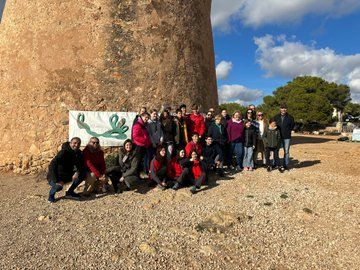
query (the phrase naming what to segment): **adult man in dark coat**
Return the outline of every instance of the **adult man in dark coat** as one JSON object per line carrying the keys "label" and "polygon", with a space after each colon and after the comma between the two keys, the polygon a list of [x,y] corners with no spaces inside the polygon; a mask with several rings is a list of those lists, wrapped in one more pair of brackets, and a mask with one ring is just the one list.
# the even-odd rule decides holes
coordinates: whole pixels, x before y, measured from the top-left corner
{"label": "adult man in dark coat", "polygon": [[287,113],[287,109],[285,105],[281,105],[280,108],[280,113],[274,117],[275,120],[278,128],[280,129],[281,135],[281,139],[282,145],[284,152],[283,166],[287,171],[289,164],[289,160],[290,156],[289,153],[291,138],[291,134],[295,124],[294,119],[291,115]]}
{"label": "adult man in dark coat", "polygon": [[72,185],[66,193],[66,197],[76,198],[77,200],[81,196],[74,192],[76,188],[84,179],[84,173],[83,158],[82,153],[80,149],[81,141],[79,137],[75,137],[69,142],[63,143],[62,148],[50,163],[48,172],[47,177],[49,184],[51,187],[48,201],[52,203],[55,202],[55,193],[62,190],[64,184],[73,181]]}

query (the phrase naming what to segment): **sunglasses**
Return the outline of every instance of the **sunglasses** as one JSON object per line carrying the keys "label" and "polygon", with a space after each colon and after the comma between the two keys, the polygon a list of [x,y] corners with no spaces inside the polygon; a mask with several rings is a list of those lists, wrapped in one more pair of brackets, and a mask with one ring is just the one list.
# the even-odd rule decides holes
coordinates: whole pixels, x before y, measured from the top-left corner
{"label": "sunglasses", "polygon": [[259,114],[256,116],[263,116],[263,114]]}
{"label": "sunglasses", "polygon": [[99,141],[93,141],[90,143],[95,144],[99,144]]}

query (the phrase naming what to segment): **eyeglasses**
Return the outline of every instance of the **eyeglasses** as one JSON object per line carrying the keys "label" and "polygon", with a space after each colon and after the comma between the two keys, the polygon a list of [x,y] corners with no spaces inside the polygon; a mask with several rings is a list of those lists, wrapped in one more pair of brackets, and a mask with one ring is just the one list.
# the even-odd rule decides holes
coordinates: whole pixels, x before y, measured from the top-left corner
{"label": "eyeglasses", "polygon": [[99,144],[99,141],[91,141],[92,144]]}

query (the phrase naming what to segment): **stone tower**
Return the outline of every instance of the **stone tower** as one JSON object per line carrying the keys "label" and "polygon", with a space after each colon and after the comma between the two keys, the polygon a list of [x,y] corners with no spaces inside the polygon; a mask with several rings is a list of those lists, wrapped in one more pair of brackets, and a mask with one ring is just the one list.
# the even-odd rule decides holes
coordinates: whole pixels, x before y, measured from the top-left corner
{"label": "stone tower", "polygon": [[6,3],[0,27],[0,131],[0,169],[13,169],[19,172],[33,172],[45,168],[61,142],[67,139],[68,129],[68,110],[127,111],[137,111],[140,105],[158,108],[163,104],[173,105],[198,103],[205,109],[211,106],[216,106],[218,101],[214,62],[213,42],[210,18],[211,0],[85,0],[79,1],[41,0],[33,1],[13,0]]}

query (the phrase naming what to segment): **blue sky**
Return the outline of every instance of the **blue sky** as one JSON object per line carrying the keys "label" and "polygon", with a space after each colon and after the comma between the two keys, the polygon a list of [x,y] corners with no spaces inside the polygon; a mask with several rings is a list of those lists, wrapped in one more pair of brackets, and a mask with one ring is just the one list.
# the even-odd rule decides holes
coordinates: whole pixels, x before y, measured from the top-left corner
{"label": "blue sky", "polygon": [[301,75],[311,75],[323,77],[324,79],[338,83],[344,83],[350,86],[353,102],[360,102],[360,0],[291,0],[213,0],[212,15],[219,94],[220,102],[239,102],[245,104],[253,103],[257,104],[262,103],[262,97],[270,94],[278,87],[285,84],[294,77]]}

